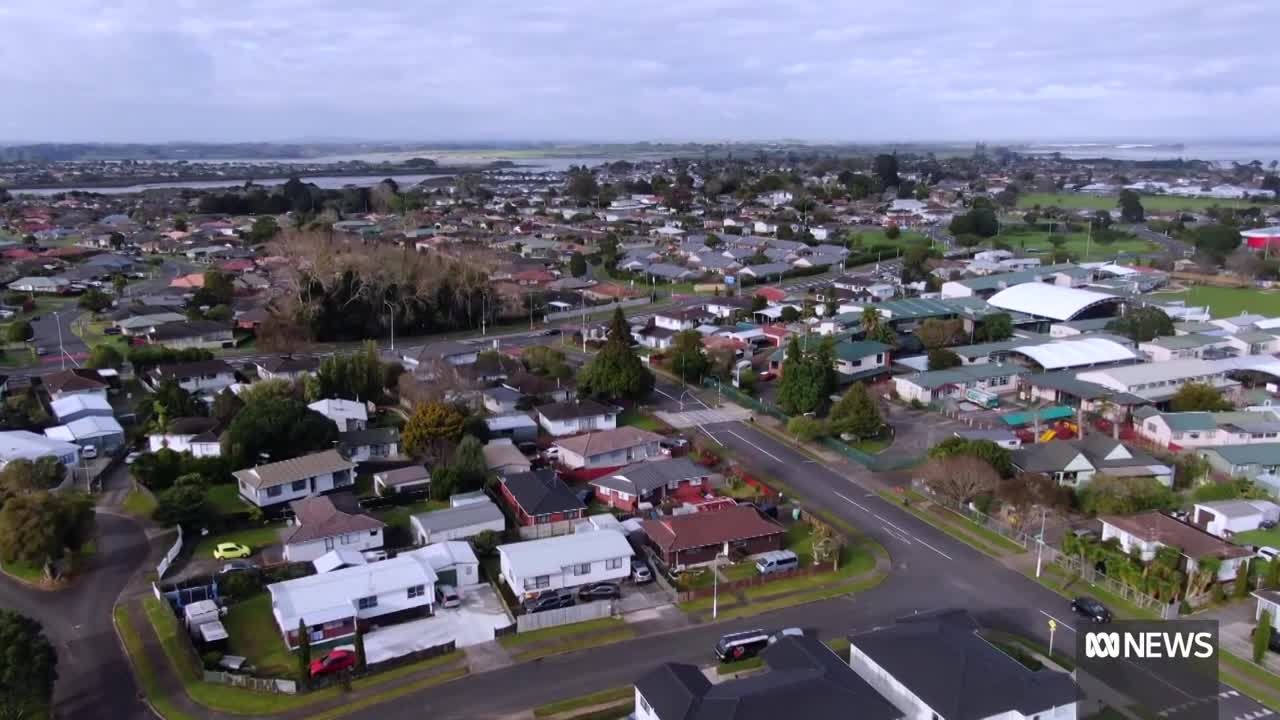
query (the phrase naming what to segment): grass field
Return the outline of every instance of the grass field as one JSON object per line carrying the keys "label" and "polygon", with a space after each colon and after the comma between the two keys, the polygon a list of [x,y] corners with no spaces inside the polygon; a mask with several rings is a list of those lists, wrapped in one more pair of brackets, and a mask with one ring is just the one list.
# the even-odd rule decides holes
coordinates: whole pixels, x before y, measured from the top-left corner
{"label": "grass field", "polygon": [[257,552],[264,546],[280,543],[280,530],[284,528],[284,524],[274,524],[265,526],[250,528],[217,535],[210,535],[201,539],[193,551],[193,555],[198,558],[211,558],[217,543],[230,542],[240,543],[248,546],[252,552]]}
{"label": "grass field", "polygon": [[[1045,207],[1052,206],[1067,209],[1102,209],[1109,210],[1117,208],[1117,196],[1107,195],[1094,195],[1065,192],[1061,193],[1031,193],[1020,195],[1017,204],[1018,208]],[[1244,200],[1228,200],[1208,198],[1186,198],[1173,196],[1143,195],[1140,200],[1145,210],[1159,212],[1183,210],[1192,211],[1201,211],[1212,206],[1225,207],[1248,207],[1252,204]]]}
{"label": "grass field", "polygon": [[207,490],[207,501],[214,512],[219,515],[229,515],[239,512],[249,510],[249,505],[240,497],[238,486],[235,482],[214,485]]}
{"label": "grass field", "polygon": [[157,506],[157,502],[154,496],[150,492],[139,487],[131,490],[124,500],[123,507],[125,511],[135,516],[142,518],[150,518]]}
{"label": "grass field", "polygon": [[1280,546],[1280,528],[1275,528],[1268,530],[1257,530],[1239,533],[1234,534],[1231,539],[1233,544],[1246,546],[1249,545],[1268,546],[1275,547]]}
{"label": "grass field", "polygon": [[276,627],[272,612],[270,595],[265,592],[231,606],[223,622],[229,635],[229,651],[247,658],[257,669],[256,674],[267,676],[295,677],[299,670],[297,659],[285,646]]}
{"label": "grass field", "polygon": [[853,248],[855,253],[862,248],[869,248],[877,246],[891,246],[905,249],[914,245],[928,245],[931,241],[923,234],[912,231],[902,231],[897,239],[890,239],[885,236],[885,231],[881,229],[874,230],[857,230],[852,234],[860,239],[860,243]]}
{"label": "grass field", "polygon": [[1213,317],[1226,317],[1238,315],[1244,312],[1261,314],[1271,316],[1280,315],[1280,292],[1266,291],[1253,288],[1226,288],[1206,286],[1197,286],[1181,293],[1160,293],[1153,296],[1158,299],[1171,300],[1182,300],[1189,306],[1208,306]]}
{"label": "grass field", "polygon": [[[1110,259],[1121,253],[1138,255],[1159,250],[1153,243],[1134,237],[1121,240],[1108,244],[1090,242],[1088,234],[1084,232],[1076,233],[1060,233],[1058,237],[1066,238],[1062,248],[1077,259]],[[1048,252],[1054,249],[1049,232],[1014,226],[997,236],[993,241],[999,240],[1015,250]]]}

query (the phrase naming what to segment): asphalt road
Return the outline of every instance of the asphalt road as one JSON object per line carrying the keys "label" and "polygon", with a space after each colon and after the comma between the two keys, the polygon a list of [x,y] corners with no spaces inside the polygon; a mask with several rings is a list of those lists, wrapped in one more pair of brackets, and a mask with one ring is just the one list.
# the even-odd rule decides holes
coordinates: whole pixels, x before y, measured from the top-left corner
{"label": "asphalt road", "polygon": [[0,575],[0,607],[17,611],[41,622],[58,655],[58,679],[55,689],[55,712],[59,718],[150,718],[150,713],[139,700],[132,671],[120,648],[112,623],[112,609],[116,598],[147,555],[147,542],[139,526],[129,519],[100,512],[97,516],[98,550],[90,570],[66,589],[50,592],[33,589]]}
{"label": "asphalt road", "polygon": [[1159,246],[1170,256],[1175,260],[1193,255],[1195,251],[1194,246],[1165,234],[1153,231],[1143,225],[1134,225],[1131,230],[1139,238],[1153,243]]}

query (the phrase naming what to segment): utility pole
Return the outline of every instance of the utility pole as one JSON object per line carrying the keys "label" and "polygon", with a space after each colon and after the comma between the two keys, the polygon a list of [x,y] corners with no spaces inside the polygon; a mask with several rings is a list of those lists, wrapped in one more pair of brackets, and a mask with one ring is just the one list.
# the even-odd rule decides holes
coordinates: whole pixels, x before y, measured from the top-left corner
{"label": "utility pole", "polygon": [[1042,507],[1042,523],[1039,535],[1037,538],[1037,549],[1036,577],[1040,579],[1042,570],[1042,556],[1044,544],[1045,527],[1047,512],[1046,508]]}
{"label": "utility pole", "polygon": [[63,343],[63,338],[59,311],[54,311],[53,314],[55,317],[55,322],[57,326],[59,343],[60,366],[63,371],[65,368],[66,355]]}

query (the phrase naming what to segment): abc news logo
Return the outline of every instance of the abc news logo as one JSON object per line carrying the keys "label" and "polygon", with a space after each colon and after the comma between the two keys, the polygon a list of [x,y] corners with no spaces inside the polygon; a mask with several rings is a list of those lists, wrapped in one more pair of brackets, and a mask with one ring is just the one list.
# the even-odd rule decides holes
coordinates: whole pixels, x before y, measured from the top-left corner
{"label": "abc news logo", "polygon": [[1216,646],[1214,634],[1210,632],[1128,631],[1087,631],[1084,638],[1085,657],[1093,659],[1153,660],[1158,659],[1207,659],[1215,656]]}

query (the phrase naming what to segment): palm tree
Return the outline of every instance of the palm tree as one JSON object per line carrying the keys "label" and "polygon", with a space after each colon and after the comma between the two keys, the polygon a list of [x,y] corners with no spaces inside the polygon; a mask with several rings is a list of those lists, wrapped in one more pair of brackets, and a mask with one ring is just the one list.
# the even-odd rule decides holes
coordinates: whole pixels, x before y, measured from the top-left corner
{"label": "palm tree", "polygon": [[861,320],[862,326],[865,333],[868,338],[873,337],[880,327],[880,316],[877,310],[873,307],[867,307],[862,310]]}

